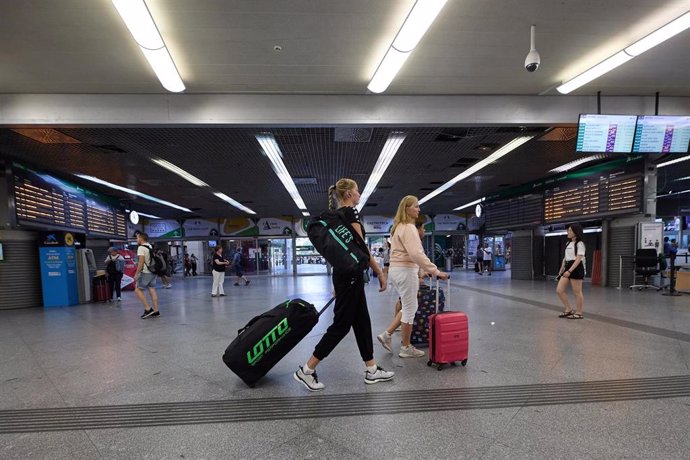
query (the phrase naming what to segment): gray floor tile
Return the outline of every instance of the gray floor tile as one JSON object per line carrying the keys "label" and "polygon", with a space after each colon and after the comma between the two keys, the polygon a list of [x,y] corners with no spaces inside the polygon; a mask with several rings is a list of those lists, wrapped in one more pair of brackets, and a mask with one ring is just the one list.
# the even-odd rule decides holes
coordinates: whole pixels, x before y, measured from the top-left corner
{"label": "gray floor tile", "polygon": [[43,433],[0,434],[0,457],[6,460],[45,459],[63,459],[67,460],[78,459],[98,459],[102,457],[85,432],[49,432]]}

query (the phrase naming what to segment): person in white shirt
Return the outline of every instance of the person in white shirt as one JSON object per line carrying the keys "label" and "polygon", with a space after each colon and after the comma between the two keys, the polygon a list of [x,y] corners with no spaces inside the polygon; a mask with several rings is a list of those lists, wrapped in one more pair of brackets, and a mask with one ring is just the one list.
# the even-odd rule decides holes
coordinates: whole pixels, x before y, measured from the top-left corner
{"label": "person in white shirt", "polygon": [[[137,241],[138,245],[137,254],[138,260],[137,269],[134,278],[137,284],[135,291],[136,295],[143,304],[145,308],[144,312],[141,316],[142,319],[161,316],[158,309],[158,298],[155,286],[157,275],[151,272],[149,268],[153,251],[153,247],[148,241],[148,235],[142,232],[137,234]],[[146,288],[151,297],[153,308],[150,307],[144,291]]]}
{"label": "person in white shirt", "polygon": [[[565,249],[565,253],[559,273],[557,291],[559,297],[564,305],[565,311],[559,315],[559,318],[576,319],[583,319],[583,308],[584,300],[582,290],[582,286],[585,275],[585,246],[583,241],[583,230],[581,225],[577,224],[571,224],[568,228],[567,233],[569,241]],[[573,311],[566,294],[566,289],[569,284],[576,297],[576,309]]]}
{"label": "person in white shirt", "polygon": [[483,269],[487,271],[489,276],[491,276],[492,272],[492,250],[491,245],[487,244],[482,248],[483,254]]}

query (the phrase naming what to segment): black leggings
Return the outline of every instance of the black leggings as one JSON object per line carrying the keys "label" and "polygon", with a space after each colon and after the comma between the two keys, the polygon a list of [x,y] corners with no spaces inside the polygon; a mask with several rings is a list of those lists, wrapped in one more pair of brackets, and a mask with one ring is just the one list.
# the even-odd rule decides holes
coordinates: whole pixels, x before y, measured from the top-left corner
{"label": "black leggings", "polygon": [[366,300],[362,275],[353,277],[340,275],[334,272],[333,280],[336,296],[333,324],[328,329],[315,348],[313,355],[320,360],[325,359],[345,336],[353,329],[362,360],[366,362],[373,359],[373,344],[371,323]]}
{"label": "black leggings", "polygon": [[121,281],[123,277],[123,273],[119,273],[112,275],[108,275],[108,295],[109,299],[113,299],[113,291],[115,291],[118,298],[122,297],[121,296]]}

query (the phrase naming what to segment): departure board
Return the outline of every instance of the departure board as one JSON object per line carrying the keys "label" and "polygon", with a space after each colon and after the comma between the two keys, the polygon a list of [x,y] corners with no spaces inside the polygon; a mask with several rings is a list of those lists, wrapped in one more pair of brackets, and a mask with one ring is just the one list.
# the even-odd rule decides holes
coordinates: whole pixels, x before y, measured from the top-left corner
{"label": "departure board", "polygon": [[576,144],[576,152],[583,152],[602,153],[613,152],[630,153],[632,149],[633,139],[635,131],[637,116],[633,115],[615,115],[581,114],[579,118],[578,129],[578,134]]}
{"label": "departure board", "polygon": [[633,144],[633,153],[687,153],[689,148],[690,140],[690,116],[639,116]]}
{"label": "departure board", "polygon": [[115,200],[84,189],[80,187],[47,174],[37,172],[13,162],[13,177],[15,211],[18,224],[47,228],[62,228],[89,234],[97,234],[105,236],[126,238],[126,219],[124,211],[118,207]]}
{"label": "departure board", "polygon": [[555,223],[559,222],[584,220],[619,214],[629,214],[641,211],[642,207],[643,177],[640,173],[632,174],[616,173],[597,177],[584,179],[578,182],[568,182],[559,186],[545,190],[544,195],[544,223]]}

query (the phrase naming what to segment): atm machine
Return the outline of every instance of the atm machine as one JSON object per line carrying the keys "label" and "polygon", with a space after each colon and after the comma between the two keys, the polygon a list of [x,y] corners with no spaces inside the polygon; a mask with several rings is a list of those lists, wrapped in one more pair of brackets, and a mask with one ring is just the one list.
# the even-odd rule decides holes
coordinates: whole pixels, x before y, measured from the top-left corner
{"label": "atm machine", "polygon": [[79,303],[86,303],[91,302],[93,297],[92,288],[93,279],[96,273],[96,261],[92,250],[87,248],[77,250],[77,277],[78,287]]}

